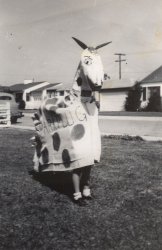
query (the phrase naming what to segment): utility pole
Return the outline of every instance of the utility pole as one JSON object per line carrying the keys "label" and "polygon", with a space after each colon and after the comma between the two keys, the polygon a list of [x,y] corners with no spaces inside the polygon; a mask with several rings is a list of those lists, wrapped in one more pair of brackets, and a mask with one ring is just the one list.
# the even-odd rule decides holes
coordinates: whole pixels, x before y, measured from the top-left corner
{"label": "utility pole", "polygon": [[122,56],[126,56],[126,54],[119,53],[115,53],[115,56],[116,54],[119,58],[120,59],[114,61],[119,63],[119,79],[121,79],[121,63],[127,60],[125,59],[121,59]]}

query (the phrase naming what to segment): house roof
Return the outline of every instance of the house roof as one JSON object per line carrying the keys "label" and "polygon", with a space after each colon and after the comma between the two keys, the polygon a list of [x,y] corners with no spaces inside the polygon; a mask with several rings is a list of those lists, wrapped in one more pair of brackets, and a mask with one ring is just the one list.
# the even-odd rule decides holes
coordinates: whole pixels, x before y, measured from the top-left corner
{"label": "house roof", "polygon": [[27,89],[38,85],[46,81],[41,81],[43,82],[34,82],[26,84],[22,83],[18,84],[13,84],[15,85],[10,86],[10,90],[16,92],[22,91]]}
{"label": "house roof", "polygon": [[66,87],[64,84],[60,84],[57,89],[59,91],[70,90],[72,87],[66,85]]}
{"label": "house roof", "polygon": [[51,89],[57,89],[57,85],[61,84],[59,83],[54,83],[52,84],[50,84],[36,89],[37,90],[30,91],[32,92],[41,91],[45,89],[49,90],[47,89],[49,89],[53,90]]}
{"label": "house roof", "polygon": [[10,87],[8,86],[4,86],[0,85],[0,91],[3,92],[9,92],[10,91]]}
{"label": "house roof", "polygon": [[108,80],[104,81],[101,91],[104,90],[117,89],[121,89],[130,88],[134,86],[135,82],[130,80],[131,79],[123,79],[119,80]]}
{"label": "house roof", "polygon": [[153,83],[162,82],[162,66],[161,66],[155,70],[141,81],[140,83]]}

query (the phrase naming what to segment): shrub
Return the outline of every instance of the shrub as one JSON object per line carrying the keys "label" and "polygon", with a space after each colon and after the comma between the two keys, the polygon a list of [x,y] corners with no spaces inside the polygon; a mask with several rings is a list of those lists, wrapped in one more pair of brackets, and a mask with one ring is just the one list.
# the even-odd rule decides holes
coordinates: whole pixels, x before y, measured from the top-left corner
{"label": "shrub", "polygon": [[136,82],[134,86],[128,91],[128,96],[127,94],[126,100],[124,106],[124,107],[126,111],[138,111],[140,107],[141,101],[141,97],[142,89],[139,83],[140,82]]}
{"label": "shrub", "polygon": [[25,101],[23,100],[22,99],[19,103],[19,109],[23,110],[24,108],[25,110]]}

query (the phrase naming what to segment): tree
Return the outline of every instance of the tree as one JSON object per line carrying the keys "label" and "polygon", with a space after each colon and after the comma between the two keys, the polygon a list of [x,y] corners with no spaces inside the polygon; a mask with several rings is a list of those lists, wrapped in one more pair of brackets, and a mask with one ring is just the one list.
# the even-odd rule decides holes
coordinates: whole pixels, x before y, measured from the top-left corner
{"label": "tree", "polygon": [[19,103],[19,109],[24,110],[25,109],[25,105],[26,105],[24,100],[21,100]]}
{"label": "tree", "polygon": [[141,99],[142,87],[141,87],[139,82],[136,82],[135,84],[128,92],[124,106],[126,111],[138,111],[140,107],[141,101]]}

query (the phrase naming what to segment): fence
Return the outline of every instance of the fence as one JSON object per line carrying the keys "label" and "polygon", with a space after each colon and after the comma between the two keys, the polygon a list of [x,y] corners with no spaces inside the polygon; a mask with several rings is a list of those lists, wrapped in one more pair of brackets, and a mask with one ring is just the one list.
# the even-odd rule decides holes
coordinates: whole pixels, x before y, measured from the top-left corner
{"label": "fence", "polygon": [[2,102],[0,102],[0,127],[7,127],[11,126],[11,113],[10,106],[10,102],[4,101]]}

